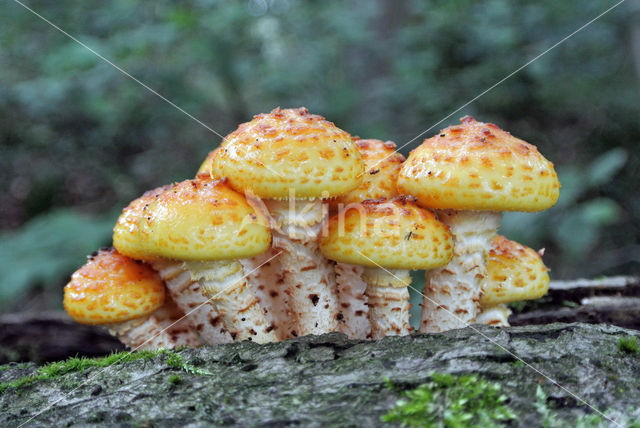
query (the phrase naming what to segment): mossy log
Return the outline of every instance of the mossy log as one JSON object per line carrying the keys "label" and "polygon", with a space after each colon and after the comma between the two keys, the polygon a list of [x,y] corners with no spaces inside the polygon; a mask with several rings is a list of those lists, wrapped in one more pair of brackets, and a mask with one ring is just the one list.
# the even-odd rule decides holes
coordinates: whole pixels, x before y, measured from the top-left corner
{"label": "mossy log", "polygon": [[[552,324],[498,329],[482,326],[434,334],[415,334],[404,337],[388,337],[376,342],[353,341],[338,333],[307,337],[264,345],[247,342],[177,351],[183,367],[174,363],[176,354],[166,353],[147,359],[117,363],[104,368],[95,367],[18,387],[9,387],[0,393],[0,426],[69,426],[102,425],[167,427],[176,425],[205,426],[382,426],[381,416],[394,406],[402,389],[412,389],[428,380],[430,372],[461,374],[473,373],[501,385],[510,406],[519,417],[508,426],[541,427],[541,414],[536,408],[536,390],[540,385],[548,395],[547,404],[556,413],[556,417],[572,425],[578,416],[595,412],[565,390],[554,385],[543,373],[600,410],[617,419],[626,421],[640,409],[640,356],[619,346],[619,339],[639,334],[635,331],[604,325],[572,324]],[[36,372],[37,366],[30,364],[0,366],[0,383],[6,383]],[[540,371],[535,371],[517,359],[512,353]],[[391,390],[384,380],[389,378],[396,388]]]}

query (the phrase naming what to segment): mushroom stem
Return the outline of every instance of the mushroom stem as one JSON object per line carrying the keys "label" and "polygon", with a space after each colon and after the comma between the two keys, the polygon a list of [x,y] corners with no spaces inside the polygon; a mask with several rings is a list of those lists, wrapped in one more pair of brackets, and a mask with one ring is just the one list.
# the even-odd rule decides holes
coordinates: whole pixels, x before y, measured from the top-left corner
{"label": "mushroom stem", "polygon": [[321,253],[319,249],[318,238],[323,224],[329,215],[321,199],[308,200],[291,198],[287,200],[264,200],[274,223],[273,238],[273,248],[281,252],[279,260],[283,276],[285,291],[288,296],[294,322],[291,335],[321,334],[338,330],[338,305],[336,289],[335,274],[330,263]]}
{"label": "mushroom stem", "polygon": [[426,283],[422,293],[424,294],[420,332],[440,332],[452,329],[465,327],[468,323],[473,323],[480,312],[479,302],[482,292],[482,281],[487,275],[485,255],[490,250],[492,239],[496,236],[502,213],[491,211],[439,210],[438,219],[449,226],[454,240],[454,256],[446,266],[428,271],[426,275]]}
{"label": "mushroom stem", "polygon": [[165,283],[169,294],[176,304],[186,315],[204,342],[210,345],[232,342],[232,338],[222,323],[222,318],[211,304],[201,290],[201,286],[193,280],[184,263],[168,260],[151,264]]}
{"label": "mushroom stem", "polygon": [[388,270],[377,268],[364,268],[363,279],[367,283],[366,294],[368,298],[369,314],[369,319],[371,323],[371,337],[375,340],[392,335],[408,335],[412,330],[409,323],[409,311],[411,306],[409,302],[409,293],[407,287],[411,282],[409,270],[400,269]]}
{"label": "mushroom stem", "polygon": [[338,331],[344,333],[351,339],[365,339],[371,336],[371,324],[369,320],[369,309],[367,303],[367,297],[365,293],[367,285],[362,278],[363,272],[363,267],[344,263],[336,263],[335,268],[339,308],[339,318]]}
{"label": "mushroom stem", "polygon": [[108,330],[130,349],[153,350],[164,348],[172,349],[181,346],[187,346],[196,347],[202,344],[200,340],[187,319],[184,318],[184,313],[177,308],[174,302],[168,300],[166,304],[151,314],[128,321],[108,325]]}
{"label": "mushroom stem", "polygon": [[504,304],[499,304],[494,306],[483,308],[481,313],[476,317],[476,323],[489,325],[497,327],[509,327],[508,317],[513,312]]}
{"label": "mushroom stem", "polygon": [[192,280],[197,281],[201,287],[203,293],[222,316],[223,323],[235,341],[252,340],[258,343],[277,342],[278,338],[272,325],[267,323],[264,311],[259,304],[259,300],[252,290],[243,266],[238,260],[221,260],[217,261],[186,262]]}
{"label": "mushroom stem", "polygon": [[283,340],[290,337],[289,333],[292,329],[292,317],[287,294],[283,290],[283,284],[284,282],[277,258],[278,254],[275,249],[271,248],[261,255],[251,258],[239,260],[248,274],[248,279],[256,296],[259,300],[260,305],[265,313],[266,324],[273,328],[279,340]]}

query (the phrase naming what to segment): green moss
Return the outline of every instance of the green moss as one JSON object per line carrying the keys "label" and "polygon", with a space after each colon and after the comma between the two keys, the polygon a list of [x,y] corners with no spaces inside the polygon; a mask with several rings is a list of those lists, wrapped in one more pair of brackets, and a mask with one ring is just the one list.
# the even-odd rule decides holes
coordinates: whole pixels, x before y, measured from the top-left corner
{"label": "green moss", "polygon": [[[403,426],[414,427],[430,427],[434,426],[451,427],[473,426],[494,427],[500,426],[499,422],[511,420],[517,416],[506,404],[508,398],[502,393],[500,384],[490,382],[475,375],[454,376],[449,374],[432,373],[429,376],[431,380],[415,389],[403,392],[403,397],[390,412],[382,416],[383,422],[400,422]],[[389,387],[394,388],[391,382],[387,381]]]}
{"label": "green moss", "polygon": [[640,352],[640,344],[636,336],[629,336],[625,337],[618,338],[618,349],[621,351],[632,354],[636,354]]}
{"label": "green moss", "polygon": [[165,350],[157,351],[143,351],[114,353],[106,357],[96,358],[76,357],[67,359],[67,360],[48,364],[41,367],[34,373],[10,382],[0,383],[0,393],[4,391],[8,388],[19,388],[27,386],[39,381],[56,378],[72,372],[80,372],[92,367],[106,367],[117,363],[121,363],[139,360],[147,360],[161,354],[169,352]]}
{"label": "green moss", "polygon": [[[80,372],[92,367],[107,367],[116,364],[124,363],[139,360],[148,360],[160,355],[167,355],[167,365],[172,368],[177,368],[191,374],[198,375],[212,375],[213,373],[197,367],[192,364],[185,362],[182,356],[175,350],[164,350],[150,351],[122,352],[112,354],[106,357],[96,358],[77,357],[68,359],[64,361],[51,363],[41,367],[34,373],[12,381],[10,382],[0,383],[0,393],[9,388],[22,388],[37,382],[57,378],[66,374],[74,372]],[[66,382],[63,388],[69,387]],[[180,376],[175,375],[177,379]]]}
{"label": "green moss", "polygon": [[167,365],[171,367],[176,368],[183,370],[188,373],[198,375],[213,375],[213,373],[203,369],[197,367],[192,364],[185,362],[181,354],[175,353],[170,353],[167,361]]}
{"label": "green moss", "polygon": [[0,383],[0,393],[9,388],[21,388],[32,384],[39,381],[43,381],[59,377],[72,372],[80,372],[93,367],[106,367],[117,364],[140,360],[148,360],[160,355],[167,355],[167,365],[172,368],[177,368],[191,374],[200,375],[212,375],[212,373],[206,370],[197,367],[184,361],[183,357],[175,350],[163,350],[151,351],[144,350],[133,352],[126,351],[99,358],[74,357],[64,361],[51,363],[41,367],[34,373],[12,381],[10,382]]}
{"label": "green moss", "polygon": [[181,376],[177,374],[172,374],[168,379],[168,383],[170,383],[172,385],[177,385],[181,383],[182,383],[182,378]]}

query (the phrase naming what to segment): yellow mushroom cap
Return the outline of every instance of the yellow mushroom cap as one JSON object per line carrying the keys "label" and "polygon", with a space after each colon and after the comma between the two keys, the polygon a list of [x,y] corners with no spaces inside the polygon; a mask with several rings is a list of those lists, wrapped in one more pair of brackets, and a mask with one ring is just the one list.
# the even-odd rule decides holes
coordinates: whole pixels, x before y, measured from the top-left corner
{"label": "yellow mushroom cap", "polygon": [[290,109],[275,108],[272,112],[255,116],[253,120],[239,126],[237,130],[227,136],[212,163],[216,176],[228,178],[230,186],[241,192],[250,192],[262,198],[307,198],[330,197],[343,194],[357,187],[362,179],[364,165],[351,136],[320,116],[310,114],[306,108]]}
{"label": "yellow mushroom cap", "polygon": [[119,252],[136,259],[152,261],[162,257],[183,260],[217,260],[236,259],[256,256],[267,250],[271,244],[271,236],[267,220],[263,213],[253,208],[244,197],[227,186],[224,180],[211,180],[201,178],[184,181],[148,192],[124,209],[114,228],[113,243]]}
{"label": "yellow mushroom cap", "polygon": [[437,135],[426,140],[409,155],[400,172],[398,179],[399,192],[416,196],[420,205],[434,209],[513,211],[539,211],[551,207],[558,200],[560,184],[552,163],[543,157],[534,146],[513,136],[493,124],[479,122],[469,116],[462,118],[460,125],[445,128]]}
{"label": "yellow mushroom cap", "polygon": [[396,184],[398,174],[405,159],[403,155],[395,151],[396,145],[390,141],[383,141],[375,139],[362,139],[354,141],[359,151],[365,164],[365,171],[362,182],[357,188],[346,194],[331,200],[332,207],[338,207],[340,203],[345,206],[351,203],[357,203],[367,199],[390,199],[398,195]]}
{"label": "yellow mushroom cap", "polygon": [[146,265],[120,254],[113,249],[103,249],[88,258],[88,262],[72,275],[71,280],[65,287],[63,304],[67,312],[75,321],[85,324],[106,324],[126,321],[150,314],[162,306],[165,299],[165,291],[164,284],[156,272]]}
{"label": "yellow mushroom cap", "polygon": [[207,156],[199,168],[196,174],[196,177],[208,177],[214,179],[223,178],[218,176],[212,169],[213,161],[220,149],[220,147],[218,147],[211,151]]}
{"label": "yellow mushroom cap", "polygon": [[480,301],[482,307],[489,307],[499,304],[522,300],[535,299],[541,297],[547,293],[550,281],[547,268],[544,264],[540,255],[532,249],[516,242],[508,240],[503,236],[498,235],[493,240],[491,249],[486,257],[487,277],[483,284],[483,294]]}
{"label": "yellow mushroom cap", "polygon": [[415,205],[410,197],[401,197],[390,200],[367,200],[354,205],[330,218],[327,230],[320,238],[320,248],[325,257],[339,262],[371,267],[382,267],[394,269],[429,269],[446,264],[451,259],[453,252],[453,243],[451,234],[447,226],[437,220],[434,214]]}

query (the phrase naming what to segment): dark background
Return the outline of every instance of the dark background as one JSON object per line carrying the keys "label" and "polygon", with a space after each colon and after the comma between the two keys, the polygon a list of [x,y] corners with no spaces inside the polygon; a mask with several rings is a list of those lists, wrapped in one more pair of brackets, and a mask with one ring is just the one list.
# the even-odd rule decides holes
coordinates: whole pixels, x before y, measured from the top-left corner
{"label": "dark background", "polygon": [[[357,136],[394,140],[400,147],[430,127],[428,132],[402,149],[405,154],[423,140],[466,114],[495,123],[535,145],[556,165],[563,187],[558,205],[542,214],[506,214],[501,232],[534,248],[546,247],[545,260],[554,279],[640,273],[640,179],[640,85],[640,3],[628,1],[450,117],[445,117],[616,3],[604,0],[556,1],[284,1],[92,1],[28,1],[29,6],[223,135],[255,114],[275,108],[305,106]],[[219,144],[220,138],[127,77],[14,2],[7,1],[0,17],[0,311],[23,311],[61,308],[62,287],[91,250],[110,243],[111,228],[122,207],[147,189],[193,176],[205,155]]]}

